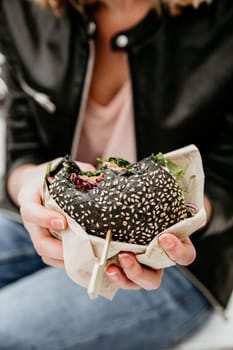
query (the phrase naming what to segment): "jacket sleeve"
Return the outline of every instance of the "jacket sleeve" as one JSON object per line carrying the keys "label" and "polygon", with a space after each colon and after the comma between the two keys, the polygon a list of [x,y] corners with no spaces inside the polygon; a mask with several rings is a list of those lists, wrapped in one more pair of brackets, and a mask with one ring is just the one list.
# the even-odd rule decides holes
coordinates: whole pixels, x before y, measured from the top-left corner
{"label": "jacket sleeve", "polygon": [[6,124],[6,139],[5,150],[6,154],[5,158],[6,162],[5,166],[4,183],[3,192],[1,198],[0,209],[16,221],[21,221],[18,210],[11,200],[7,192],[7,180],[11,172],[18,167],[25,164],[36,164],[45,161],[46,149],[45,145],[38,130],[34,103],[30,97],[23,90],[19,82],[18,75],[20,67],[20,63],[8,30],[6,18],[2,6],[2,0],[0,0],[0,50],[6,58],[6,64],[4,64],[4,79],[8,88],[8,99],[6,105],[6,116],[5,120]]}
{"label": "jacket sleeve", "polygon": [[17,73],[14,66],[7,62],[5,75],[8,88],[8,101],[6,117],[7,134],[6,147],[6,158],[7,162],[6,167],[8,173],[18,166],[28,163],[38,163],[44,160],[44,147],[39,135],[35,117],[34,116],[33,103],[31,100],[21,88],[17,78]]}
{"label": "jacket sleeve", "polygon": [[217,2],[219,8],[218,14],[222,29],[222,41],[224,44],[220,45],[220,48],[225,45],[227,47],[228,57],[223,57],[222,64],[225,68],[226,80],[225,86],[219,86],[222,92],[222,108],[223,114],[221,120],[222,128],[218,131],[218,136],[215,147],[209,152],[208,152],[205,160],[206,164],[206,191],[212,203],[213,213],[212,219],[206,231],[204,236],[208,237],[209,235],[220,234],[226,232],[231,232],[231,237],[233,233],[233,147],[233,64],[232,58],[233,50],[233,9],[232,2],[224,1]]}
{"label": "jacket sleeve", "polygon": [[206,193],[210,200],[212,205],[213,213],[212,218],[203,236],[207,236],[211,234],[219,234],[231,229],[233,233],[233,154],[233,112],[229,113],[223,119],[222,123],[225,125],[219,137],[219,141],[215,149],[210,152],[205,160],[206,176]]}
{"label": "jacket sleeve", "polygon": [[29,163],[39,163],[45,160],[45,147],[38,128],[36,119],[34,102],[31,97],[26,94],[21,85],[19,75],[21,72],[20,61],[17,54],[7,23],[6,16],[4,13],[4,8],[2,5],[2,0],[0,0],[0,49],[5,56],[6,60],[4,75],[8,89],[8,98],[6,118],[7,133],[6,148],[6,165],[7,175],[18,166]]}
{"label": "jacket sleeve", "polygon": [[[197,256],[194,262],[188,268],[205,286],[217,299],[220,304],[225,307],[232,293],[233,281],[232,256],[233,256],[233,164],[233,109],[226,114],[222,116],[222,128],[219,132],[219,136],[215,148],[208,152],[206,157],[204,157],[203,161],[205,172],[205,190],[212,206],[212,217],[207,227],[198,233],[194,233],[191,237],[197,251]],[[227,92],[226,93],[232,92],[232,86]]]}
{"label": "jacket sleeve", "polygon": [[[218,51],[215,55],[216,72],[221,72],[223,78],[220,79],[220,75],[216,74],[215,84],[219,92],[219,107],[217,113],[219,113],[218,119],[220,123],[216,124],[209,114],[209,133],[214,131],[215,135],[214,141],[210,145],[208,134],[205,135],[206,139],[206,143],[203,148],[203,163],[205,174],[205,191],[211,202],[213,210],[213,214],[209,224],[199,235],[200,240],[212,235],[216,235],[229,231],[233,232],[233,139],[233,63],[232,59],[233,49],[233,7],[231,2],[225,0],[214,2],[212,16],[216,24],[214,28],[215,38],[215,42],[217,42]],[[214,104],[214,101],[209,102]]]}
{"label": "jacket sleeve", "polygon": [[[217,48],[216,55],[211,56],[215,67],[216,78],[215,81],[209,81],[211,89],[217,89],[219,98],[218,105],[214,111],[215,117],[210,114],[208,116],[208,125],[204,134],[202,129],[201,120],[198,126],[199,132],[203,132],[204,141],[200,149],[202,156],[205,175],[205,193],[210,200],[212,207],[212,216],[208,226],[199,232],[194,233],[191,237],[197,251],[196,259],[192,264],[186,267],[194,278],[193,281],[198,281],[198,285],[210,299],[216,306],[216,302],[225,307],[232,293],[233,283],[233,270],[232,266],[233,248],[233,132],[233,62],[232,58],[233,52],[233,7],[231,1],[223,0],[215,0],[211,6],[213,27],[214,38],[213,43]],[[209,104],[215,104],[214,99],[210,99]]]}

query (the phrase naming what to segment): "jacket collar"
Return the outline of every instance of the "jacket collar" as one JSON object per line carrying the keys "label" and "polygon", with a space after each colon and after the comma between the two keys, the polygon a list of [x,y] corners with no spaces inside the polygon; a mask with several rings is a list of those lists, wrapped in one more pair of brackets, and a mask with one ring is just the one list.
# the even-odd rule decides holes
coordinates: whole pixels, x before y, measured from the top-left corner
{"label": "jacket collar", "polygon": [[[111,42],[111,46],[114,51],[123,50],[127,51],[134,47],[140,47],[148,40],[156,34],[162,23],[162,19],[160,15],[152,8],[147,14],[141,21],[134,26],[127,30],[119,32],[112,37]],[[98,29],[92,17],[87,17],[86,24],[86,29],[88,37],[94,39],[98,32]]]}

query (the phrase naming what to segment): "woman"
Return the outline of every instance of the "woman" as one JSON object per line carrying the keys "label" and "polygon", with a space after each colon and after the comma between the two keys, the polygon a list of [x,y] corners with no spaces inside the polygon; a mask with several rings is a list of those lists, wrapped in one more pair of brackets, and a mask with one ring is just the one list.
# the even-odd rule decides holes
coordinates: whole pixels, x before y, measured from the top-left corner
{"label": "woman", "polygon": [[[233,196],[233,110],[231,94],[233,66],[231,56],[233,49],[233,5],[227,0],[199,1],[149,1],[145,0],[99,1],[37,1],[46,8],[42,9],[32,2],[0,0],[0,38],[3,51],[7,58],[7,78],[10,100],[8,115],[7,162],[6,185],[12,208],[1,215],[1,281],[0,304],[4,321],[0,326],[1,349],[91,349],[95,347],[123,349],[169,349],[199,329],[207,320],[214,308],[225,308],[232,290],[232,246],[233,214],[231,205]],[[152,270],[139,265],[133,255],[122,252],[119,256],[120,266],[110,265],[106,271],[107,276],[121,289],[111,303],[100,297],[94,302],[89,300],[84,289],[75,285],[67,278],[63,269],[45,268],[47,266],[64,267],[61,242],[51,237],[49,228],[64,229],[67,224],[63,216],[42,206],[41,190],[47,162],[70,153],[86,169],[93,169],[96,157],[112,155],[122,156],[132,161],[159,151],[166,152],[192,143],[196,144],[200,150],[206,175],[205,203],[208,225],[188,239],[181,242],[171,234],[162,234],[159,243],[172,260],[185,269],[174,267],[161,271]],[[20,212],[24,226],[12,219],[12,210]]]}

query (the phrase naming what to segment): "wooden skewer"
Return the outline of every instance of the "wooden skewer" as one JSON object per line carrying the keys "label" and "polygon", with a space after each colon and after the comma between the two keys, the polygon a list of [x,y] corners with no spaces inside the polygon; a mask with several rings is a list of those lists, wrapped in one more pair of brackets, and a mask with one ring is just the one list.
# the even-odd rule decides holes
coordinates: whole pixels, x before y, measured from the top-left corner
{"label": "wooden skewer", "polygon": [[111,241],[112,233],[110,229],[107,232],[106,237],[106,241],[104,245],[103,251],[99,262],[95,263],[94,267],[93,268],[88,288],[88,294],[91,300],[92,299],[96,299],[99,294],[101,287],[106,264],[107,256]]}

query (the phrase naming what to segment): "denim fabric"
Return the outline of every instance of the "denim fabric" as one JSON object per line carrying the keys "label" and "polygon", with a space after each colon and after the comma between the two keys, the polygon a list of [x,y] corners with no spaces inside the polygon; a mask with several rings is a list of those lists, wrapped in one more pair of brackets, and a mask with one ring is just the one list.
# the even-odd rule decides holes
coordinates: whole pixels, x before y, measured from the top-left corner
{"label": "denim fabric", "polygon": [[212,307],[194,286],[184,276],[177,267],[165,268],[162,286],[157,291],[131,291],[119,290],[112,302],[102,297],[93,300],[89,300],[86,289],[77,285],[68,278],[64,270],[45,266],[37,255],[25,230],[20,224],[11,222],[0,215],[0,282],[2,286],[0,293],[0,350],[7,350],[94,350],[98,349],[105,350],[143,350],[151,349],[155,350],[170,349],[199,329],[207,320],[212,312]]}
{"label": "denim fabric", "polygon": [[0,214],[0,288],[40,269],[45,266],[40,257],[36,253],[30,238],[28,234],[23,227],[19,224],[6,218]]}

